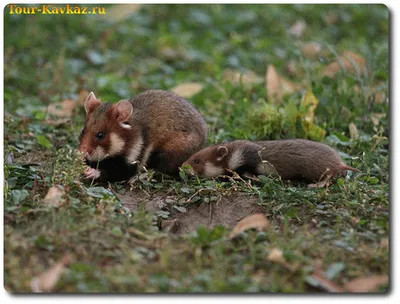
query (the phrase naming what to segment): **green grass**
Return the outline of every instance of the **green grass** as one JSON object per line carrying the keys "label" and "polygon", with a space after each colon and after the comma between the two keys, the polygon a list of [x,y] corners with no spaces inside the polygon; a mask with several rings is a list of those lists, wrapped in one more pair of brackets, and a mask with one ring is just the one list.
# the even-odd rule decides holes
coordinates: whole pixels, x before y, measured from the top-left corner
{"label": "green grass", "polygon": [[[5,218],[5,288],[13,292],[30,291],[30,280],[69,252],[74,259],[55,286],[55,292],[303,292],[314,290],[305,281],[317,264],[325,271],[338,266],[339,272],[331,279],[341,285],[354,278],[388,273],[389,204],[388,199],[389,134],[388,102],[379,103],[372,88],[388,96],[388,10],[382,5],[149,5],[122,21],[109,20],[100,16],[56,15],[9,15],[5,8],[4,79]],[[272,224],[263,232],[247,231],[231,241],[228,237],[231,228],[218,226],[210,230],[200,226],[194,233],[179,236],[159,231],[157,222],[172,213],[150,214],[143,211],[131,212],[107,188],[126,190],[126,184],[94,185],[79,178],[83,168],[75,154],[77,139],[84,117],[82,108],[75,109],[71,122],[57,127],[47,123],[46,106],[70,98],[75,99],[82,90],[92,90],[104,101],[115,102],[149,89],[170,89],[178,84],[193,81],[204,84],[204,89],[190,99],[202,113],[209,127],[209,143],[238,138],[269,139],[311,136],[303,132],[298,120],[285,118],[290,108],[300,120],[305,115],[299,107],[304,91],[285,95],[281,105],[267,106],[265,83],[232,83],[224,79],[224,70],[251,71],[264,78],[268,64],[273,64],[279,74],[296,83],[308,84],[319,102],[313,123],[327,132],[324,141],[343,153],[345,161],[363,171],[324,189],[308,189],[304,184],[280,181],[264,177],[257,182],[186,179],[176,180],[170,178],[154,179],[151,174],[142,176],[133,187],[134,193],[157,196],[165,193],[174,198],[166,202],[169,212],[174,206],[190,208],[224,197],[232,198],[242,194],[244,200],[253,198]],[[323,68],[346,49],[366,58],[369,73],[356,75],[343,72],[333,79],[321,76]],[[57,184],[64,188],[63,204],[53,208],[42,201],[48,189]],[[323,48],[318,59],[305,59],[300,50],[303,42],[320,42]],[[266,258],[273,248],[281,249],[292,271]],[[286,32],[298,19],[306,22],[305,33],[297,40]],[[359,139],[352,139],[348,129],[351,121],[358,127]],[[374,125],[371,116],[375,113],[387,114]],[[328,25],[326,20],[336,16],[338,22]],[[296,67],[295,72],[288,73],[288,62]]]}

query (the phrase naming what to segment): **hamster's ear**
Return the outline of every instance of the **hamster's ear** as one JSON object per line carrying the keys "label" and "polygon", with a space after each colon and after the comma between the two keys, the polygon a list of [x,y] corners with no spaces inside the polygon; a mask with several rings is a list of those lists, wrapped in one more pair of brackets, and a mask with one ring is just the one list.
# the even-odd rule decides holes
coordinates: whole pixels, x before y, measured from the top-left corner
{"label": "hamster's ear", "polygon": [[100,106],[101,101],[98,99],[96,97],[93,92],[90,92],[90,93],[87,98],[86,98],[84,102],[84,106],[86,114],[88,114],[94,110],[99,104]]}
{"label": "hamster's ear", "polygon": [[131,115],[133,111],[133,107],[130,101],[126,100],[120,100],[116,105],[115,109],[116,117],[117,121],[122,123],[123,122],[127,121]]}
{"label": "hamster's ear", "polygon": [[228,153],[228,150],[226,146],[219,146],[217,149],[216,156],[217,154],[217,161],[221,161]]}

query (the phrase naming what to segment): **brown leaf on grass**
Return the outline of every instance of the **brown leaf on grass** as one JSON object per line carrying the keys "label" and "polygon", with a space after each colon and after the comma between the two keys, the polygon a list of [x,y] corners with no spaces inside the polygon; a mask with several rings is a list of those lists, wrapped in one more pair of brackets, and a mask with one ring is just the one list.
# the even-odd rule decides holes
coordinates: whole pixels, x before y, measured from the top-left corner
{"label": "brown leaf on grass", "polygon": [[108,8],[106,10],[106,14],[102,15],[104,19],[115,22],[121,21],[139,10],[141,6],[140,4],[119,4],[117,5],[112,6],[114,7]]}
{"label": "brown leaf on grass", "polygon": [[290,265],[286,260],[281,249],[277,248],[273,248],[269,253],[267,259],[272,262],[277,263],[285,267],[291,271],[292,271],[296,270],[298,265]]}
{"label": "brown leaf on grass", "polygon": [[260,213],[258,213],[246,217],[237,223],[230,233],[229,238],[233,238],[239,234],[240,233],[249,229],[256,229],[260,231],[265,229],[269,226],[269,222],[268,221],[264,215]]}
{"label": "brown leaf on grass", "polygon": [[275,67],[271,64],[269,64],[267,68],[266,79],[266,85],[268,98],[272,101],[277,101],[280,103],[282,98],[282,94],[280,88],[280,79],[278,74],[276,71]]}
{"label": "brown leaf on grass", "polygon": [[356,73],[358,70],[361,74],[366,68],[366,60],[361,56],[353,52],[349,51],[344,51],[340,56],[338,60],[329,64],[323,71],[323,76],[328,76],[326,77],[334,78],[337,73],[343,69],[350,73]]}
{"label": "brown leaf on grass", "polygon": [[171,91],[180,96],[186,98],[190,98],[198,93],[203,90],[204,85],[200,83],[197,83],[193,82],[191,83],[186,83],[180,84],[172,88]]}
{"label": "brown leaf on grass", "polygon": [[267,94],[268,100],[272,103],[276,104],[281,103],[283,95],[292,93],[300,89],[300,86],[286,79],[278,74],[275,68],[272,64],[269,64],[267,68],[266,77],[266,84]]}
{"label": "brown leaf on grass", "polygon": [[72,262],[72,258],[70,255],[66,255],[60,259],[60,260],[47,270],[40,275],[35,277],[31,280],[31,290],[34,292],[51,292],[57,283],[60,277],[64,270],[65,266]]}
{"label": "brown leaf on grass", "polygon": [[48,191],[43,201],[47,204],[53,206],[59,206],[63,201],[62,196],[63,196],[65,192],[62,186],[56,185],[57,186],[52,186]]}
{"label": "brown leaf on grass", "polygon": [[225,69],[223,73],[223,80],[231,82],[237,84],[242,84],[246,86],[249,86],[255,84],[259,84],[263,82],[263,78],[258,75],[254,72],[253,71],[241,72],[236,70],[230,69]]}
{"label": "brown leaf on grass", "polygon": [[388,96],[386,92],[383,89],[384,85],[381,83],[380,83],[375,86],[372,86],[370,90],[371,96],[372,96],[375,103],[377,104],[381,104],[387,101]]}
{"label": "brown leaf on grass", "polygon": [[51,104],[48,106],[47,113],[58,117],[72,117],[73,111],[77,103],[75,100],[69,99],[67,99],[61,102]]}
{"label": "brown leaf on grass", "polygon": [[340,286],[328,279],[322,271],[316,270],[315,270],[311,277],[311,278],[319,285],[317,286],[326,291],[334,293],[341,292],[346,292],[346,290]]}
{"label": "brown leaf on grass", "polygon": [[344,286],[347,291],[353,292],[357,292],[361,293],[370,292],[376,291],[380,286],[388,284],[388,276],[386,275],[374,275],[376,276],[372,276],[361,278],[355,279],[345,284]]}
{"label": "brown leaf on grass", "polygon": [[306,23],[302,20],[298,20],[292,25],[288,31],[289,33],[290,34],[298,38],[302,36],[306,28]]}
{"label": "brown leaf on grass", "polygon": [[341,56],[344,58],[345,58],[352,61],[359,66],[362,67],[366,66],[366,62],[365,58],[360,55],[350,51],[344,51]]}
{"label": "brown leaf on grass", "polygon": [[303,56],[307,58],[312,59],[316,58],[319,53],[321,52],[322,48],[320,44],[316,42],[312,42],[310,43],[304,44],[301,49],[301,54],[302,52]]}
{"label": "brown leaf on grass", "polygon": [[283,251],[282,250],[277,248],[273,248],[268,255],[268,260],[274,262],[281,263],[285,263],[286,261],[283,255]]}
{"label": "brown leaf on grass", "polygon": [[357,140],[359,136],[358,130],[356,126],[352,121],[349,125],[349,131],[351,139]]}

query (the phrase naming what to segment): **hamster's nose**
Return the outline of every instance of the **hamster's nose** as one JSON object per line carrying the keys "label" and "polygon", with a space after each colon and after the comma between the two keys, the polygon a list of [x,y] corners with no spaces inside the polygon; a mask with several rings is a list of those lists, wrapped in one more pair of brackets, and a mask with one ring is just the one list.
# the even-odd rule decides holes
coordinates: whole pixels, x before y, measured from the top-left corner
{"label": "hamster's nose", "polygon": [[92,154],[93,152],[93,148],[84,143],[81,143],[78,148],[78,151],[82,153],[86,156]]}

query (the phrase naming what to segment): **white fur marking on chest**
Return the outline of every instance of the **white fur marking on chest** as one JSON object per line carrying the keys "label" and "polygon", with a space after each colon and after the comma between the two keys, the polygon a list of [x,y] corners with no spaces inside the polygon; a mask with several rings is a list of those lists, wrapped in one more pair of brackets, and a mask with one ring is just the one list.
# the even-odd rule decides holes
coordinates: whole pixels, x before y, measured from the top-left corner
{"label": "white fur marking on chest", "polygon": [[140,161],[138,158],[141,152],[144,142],[143,143],[143,138],[140,136],[132,145],[127,157],[127,162],[131,164],[137,162],[135,161]]}
{"label": "white fur marking on chest", "polygon": [[110,138],[111,145],[110,146],[109,155],[112,156],[116,155],[122,151],[125,145],[125,141],[119,136],[115,133],[111,133]]}
{"label": "white fur marking on chest", "polygon": [[207,177],[216,177],[224,174],[225,172],[225,170],[223,168],[215,166],[213,163],[209,162],[205,162],[204,172],[204,176]]}
{"label": "white fur marking on chest", "polygon": [[240,167],[245,163],[245,159],[244,158],[241,150],[239,149],[233,151],[230,158],[228,162],[228,165],[229,169],[234,170],[235,170]]}

